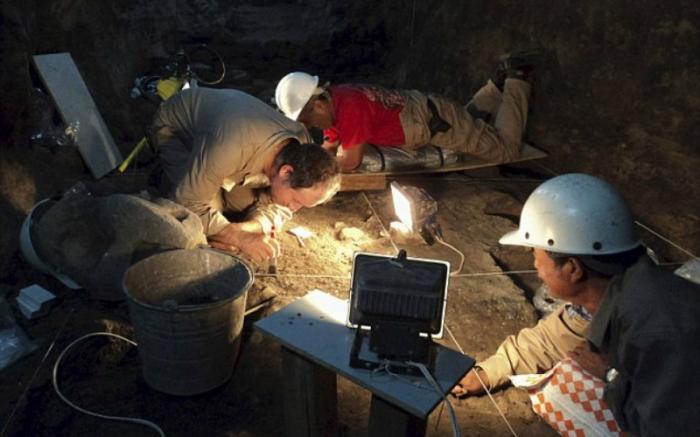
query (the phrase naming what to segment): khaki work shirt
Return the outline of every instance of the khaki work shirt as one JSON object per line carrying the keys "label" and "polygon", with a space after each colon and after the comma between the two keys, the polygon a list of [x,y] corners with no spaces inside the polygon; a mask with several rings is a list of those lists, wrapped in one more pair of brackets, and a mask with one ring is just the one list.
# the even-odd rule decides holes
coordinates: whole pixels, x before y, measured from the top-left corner
{"label": "khaki work shirt", "polygon": [[586,341],[584,334],[589,322],[581,312],[576,310],[570,305],[564,305],[548,316],[540,320],[535,327],[522,329],[518,334],[509,336],[499,347],[496,353],[482,362],[477,364],[488,376],[491,389],[502,385],[509,381],[508,377],[512,375],[523,374],[541,373],[550,369],[576,347],[584,345]]}
{"label": "khaki work shirt", "polygon": [[[200,87],[182,91],[161,104],[154,120],[151,137],[166,175],[173,185],[172,199],[186,207],[200,217],[206,236],[215,235],[230,223],[222,214],[221,189],[232,194],[236,188],[246,187],[250,190],[268,186],[270,182],[263,172],[264,160],[277,145],[288,139],[294,139],[302,143],[308,143],[312,140],[303,125],[291,120],[256,98],[243,92],[230,89],[215,89]],[[234,202],[223,202],[234,210],[243,210],[246,205],[236,206]],[[250,195],[243,189],[241,196]]]}

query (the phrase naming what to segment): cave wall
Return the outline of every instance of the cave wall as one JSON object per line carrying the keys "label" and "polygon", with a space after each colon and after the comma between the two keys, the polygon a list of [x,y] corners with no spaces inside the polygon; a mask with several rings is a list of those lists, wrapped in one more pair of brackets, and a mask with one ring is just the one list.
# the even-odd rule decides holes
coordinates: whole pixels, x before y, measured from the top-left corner
{"label": "cave wall", "polygon": [[[119,147],[126,154],[145,129],[155,108],[150,102],[128,98],[135,77],[157,71],[178,48],[190,43],[205,42],[223,54],[229,73],[223,85],[242,89],[267,100],[273,93],[276,80],[291,70],[306,70],[334,82],[365,81],[442,93],[466,103],[473,92],[486,80],[499,55],[516,49],[540,48],[548,57],[538,70],[527,139],[551,154],[542,164],[556,172],[585,171],[600,175],[619,185],[642,221],[696,253],[700,252],[700,226],[697,140],[700,128],[700,60],[700,4],[687,0],[652,1],[602,0],[591,2],[481,0],[410,1],[226,0],[126,0],[114,1],[64,0],[5,0],[0,13],[0,83],[4,92],[0,105],[0,219],[2,225],[0,277],[5,277],[13,268],[5,259],[16,250],[16,231],[31,204],[88,174],[74,150],[49,150],[31,145],[28,140],[42,117],[31,76],[30,58],[33,54],[70,51]],[[683,253],[668,253],[669,258],[683,259]]]}
{"label": "cave wall", "polygon": [[[697,255],[700,251],[700,162],[700,82],[700,3],[689,1],[539,1],[519,2],[497,0],[475,1],[414,2],[389,24],[387,33],[401,37],[391,54],[389,63],[396,66],[395,79],[397,85],[439,91],[465,102],[489,75],[498,54],[539,46],[548,58],[536,71],[535,92],[527,139],[551,153],[544,165],[557,173],[578,171],[599,175],[618,185],[631,204],[639,220]],[[687,254],[660,243],[659,247],[670,259],[688,259]]]}

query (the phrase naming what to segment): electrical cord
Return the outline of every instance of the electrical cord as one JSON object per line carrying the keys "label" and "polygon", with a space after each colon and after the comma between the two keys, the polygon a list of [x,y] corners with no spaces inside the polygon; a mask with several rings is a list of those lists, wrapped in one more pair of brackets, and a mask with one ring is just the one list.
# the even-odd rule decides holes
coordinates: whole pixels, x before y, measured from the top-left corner
{"label": "electrical cord", "polygon": [[157,432],[161,437],[166,437],[161,428],[153,422],[143,419],[130,417],[105,415],[93,412],[76,405],[65,397],[61,391],[58,384],[58,372],[59,366],[63,358],[72,347],[85,339],[97,336],[109,336],[117,338],[137,347],[137,343],[120,335],[104,332],[94,332],[85,335],[73,341],[61,352],[56,361],[53,368],[53,374],[52,378],[53,386],[58,396],[68,405],[72,408],[85,414],[104,419],[109,420],[121,421],[143,425],[151,428]]}
{"label": "electrical cord", "polygon": [[457,253],[460,257],[460,261],[458,269],[449,274],[453,277],[459,275],[464,265],[465,257],[462,251],[461,251],[451,244],[446,242],[442,237],[436,237],[435,240],[439,243],[451,249]]}
{"label": "electrical cord", "polygon": [[[119,335],[106,332],[94,332],[85,335],[71,342],[59,355],[54,365],[52,377],[53,386],[57,394],[66,404],[80,412],[96,417],[108,420],[122,421],[144,425],[154,429],[162,437],[166,436],[160,427],[154,423],[144,419],[128,417],[105,415],[93,412],[78,406],[66,398],[61,391],[58,384],[58,369],[63,358],[72,347],[78,343],[88,338],[99,336],[111,336],[122,340],[136,347],[138,343]],[[244,314],[246,316],[252,313],[270,305],[272,301],[267,301],[246,310]],[[53,342],[52,344],[44,357],[45,359],[53,346]],[[60,333],[63,329],[58,332]]]}
{"label": "electrical cord", "polygon": [[8,429],[17,410],[23,402],[29,389],[32,385],[40,369],[52,351],[58,339],[61,335],[74,313],[74,309],[70,308],[60,328],[57,332],[31,377],[28,382],[13,409],[1,431],[0,436],[5,436],[5,433]]}
{"label": "electrical cord", "polygon": [[[380,365],[371,371],[370,376],[373,379],[378,377],[378,375],[386,374],[394,379],[400,380],[416,388],[423,390],[434,392],[434,388],[431,386],[426,386],[417,381],[412,380],[411,378],[404,375],[402,375],[391,370],[392,362],[386,360]],[[405,364],[403,361],[401,364]]]}
{"label": "electrical cord", "polygon": [[[478,372],[474,371],[475,375],[476,375],[479,382],[498,412],[510,431],[513,436],[517,437],[517,434],[514,430],[502,411],[495,401],[490,391],[478,374]],[[465,354],[465,353],[461,346],[457,341],[455,337],[449,328],[447,324],[445,324],[445,328],[448,333],[460,352],[460,353]]]}
{"label": "electrical cord", "polygon": [[425,378],[431,385],[447,405],[450,414],[453,434],[456,437],[460,437],[461,433],[459,428],[458,423],[454,409],[449,399],[442,388],[429,371],[424,364],[411,361],[407,361],[406,363],[419,369]]}
{"label": "electrical cord", "polygon": [[435,391],[443,400],[448,405],[448,409],[450,413],[452,424],[453,435],[456,437],[460,437],[460,432],[456,415],[449,399],[444,393],[444,391],[434,378],[425,365],[421,363],[410,361],[402,362],[402,364],[406,364],[418,368],[422,375],[428,382],[430,386],[427,387],[404,376],[391,371],[391,361],[385,360],[380,366],[371,371],[370,376],[373,377],[379,374],[384,373],[395,378],[422,390]]}
{"label": "electrical cord", "polygon": [[221,83],[225,77],[226,73],[226,65],[221,55],[217,51],[204,44],[194,47],[188,54],[187,49],[183,51],[188,66],[192,65],[191,61],[192,55],[198,50],[202,50],[215,57],[221,68],[221,74],[217,79],[209,81],[201,79],[203,78],[193,70],[188,67],[191,76],[204,85],[215,85]]}

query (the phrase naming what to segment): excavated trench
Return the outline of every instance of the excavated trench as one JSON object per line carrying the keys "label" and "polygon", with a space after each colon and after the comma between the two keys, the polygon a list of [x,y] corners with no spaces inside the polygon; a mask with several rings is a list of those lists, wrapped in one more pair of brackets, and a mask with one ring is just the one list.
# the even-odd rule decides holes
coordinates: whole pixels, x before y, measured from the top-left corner
{"label": "excavated trench", "polygon": [[[269,102],[278,79],[291,70],[307,71],[333,82],[366,82],[442,93],[465,103],[488,76],[500,53],[536,47],[547,55],[538,69],[527,139],[550,154],[548,159],[473,173],[400,179],[424,188],[439,201],[438,217],[447,241],[465,253],[464,274],[451,280],[446,322],[462,349],[479,360],[489,355],[505,337],[538,320],[529,299],[540,284],[534,273],[500,274],[505,271],[533,269],[528,251],[498,246],[497,239],[512,228],[523,201],[539,181],[556,173],[580,171],[602,176],[620,187],[641,223],[657,234],[642,229],[642,236],[664,262],[682,262],[700,251],[700,198],[698,138],[700,109],[700,60],[700,6],[692,2],[560,2],[456,1],[430,2],[220,1],[216,0],[151,2],[136,0],[107,4],[74,0],[12,2],[3,5],[0,23],[3,97],[0,108],[0,284],[12,305],[19,289],[35,282],[58,294],[59,304],[44,318],[27,322],[14,310],[18,322],[39,348],[0,373],[0,404],[6,435],[150,435],[151,431],[129,424],[102,421],[72,411],[52,392],[50,370],[58,352],[84,333],[99,330],[134,337],[125,303],[95,301],[85,292],[69,290],[53,279],[32,270],[19,256],[17,238],[21,222],[34,203],[91,177],[75,148],[30,139],[38,132],[51,133],[61,122],[36,88],[29,61],[33,54],[70,51],[122,154],[128,153],[147,127],[156,104],[128,96],[135,77],[159,73],[169,57],[186,44],[206,42],[223,56],[228,72],[221,86],[241,89]],[[65,363],[59,376],[66,395],[81,405],[108,414],[145,417],[159,424],[168,435],[278,435],[283,432],[282,379],[278,345],[251,329],[247,320],[241,354],[231,382],[212,392],[184,399],[151,391],[142,379],[137,350],[115,341],[88,341]],[[291,234],[280,235],[285,251],[278,264],[279,277],[259,277],[253,287],[254,295],[277,296],[268,313],[315,288],[346,298],[353,251],[394,252],[385,230],[393,218],[388,191],[341,194],[328,204],[296,214],[290,227],[301,224],[316,234],[302,248]],[[459,423],[465,435],[509,435],[509,430],[488,398],[455,401]],[[496,393],[495,400],[519,436],[556,434],[531,411],[527,395],[513,388]],[[340,377],[338,402],[342,436],[365,435],[370,394]],[[108,177],[95,186],[101,193],[138,190],[144,183],[147,166],[119,178]],[[445,246],[403,245],[411,256],[444,259],[457,266],[459,257]],[[429,420],[428,435],[450,435],[449,416],[438,408]]]}

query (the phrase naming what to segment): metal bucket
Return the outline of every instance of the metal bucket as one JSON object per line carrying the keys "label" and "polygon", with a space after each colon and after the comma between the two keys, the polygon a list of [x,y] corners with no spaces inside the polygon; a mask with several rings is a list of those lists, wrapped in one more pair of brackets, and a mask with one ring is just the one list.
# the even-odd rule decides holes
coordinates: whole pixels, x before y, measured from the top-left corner
{"label": "metal bucket", "polygon": [[245,309],[246,294],[253,280],[253,272],[240,259],[223,253],[204,249],[180,249],[153,255],[131,266],[124,275],[123,286],[128,301],[130,316],[134,327],[145,380],[153,389],[173,395],[191,395],[208,391],[230,380],[239,349]]}

